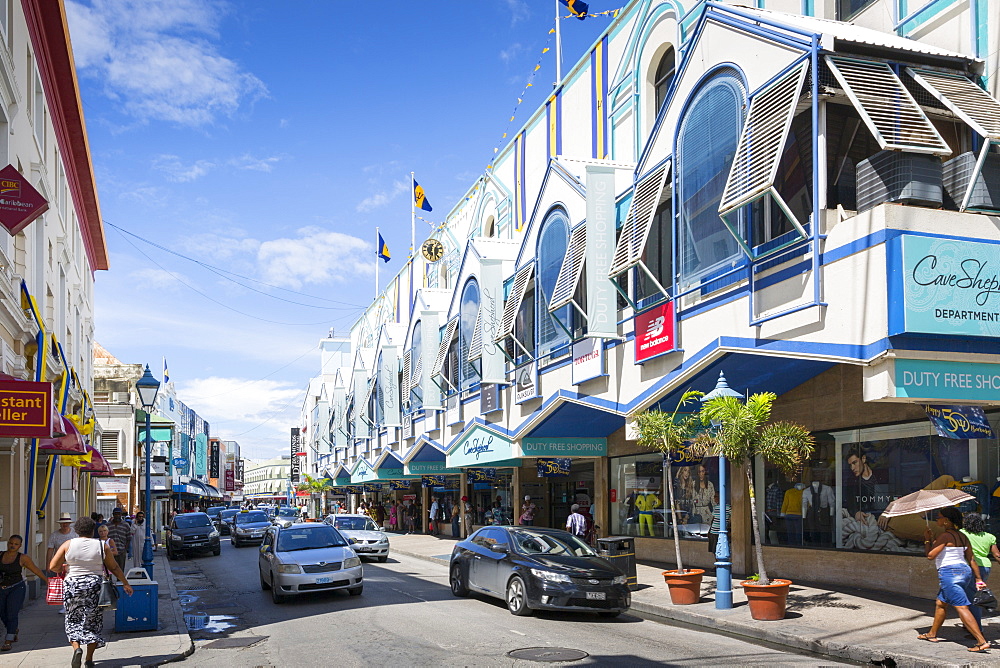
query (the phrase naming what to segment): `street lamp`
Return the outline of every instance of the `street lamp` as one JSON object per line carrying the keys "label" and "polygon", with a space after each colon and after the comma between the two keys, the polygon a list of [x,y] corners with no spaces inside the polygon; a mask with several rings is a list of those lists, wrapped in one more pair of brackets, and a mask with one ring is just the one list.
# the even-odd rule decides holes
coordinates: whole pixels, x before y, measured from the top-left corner
{"label": "street lamp", "polygon": [[[718,458],[719,466],[719,488],[720,510],[719,536],[715,554],[716,558],[716,608],[722,610],[730,610],[733,606],[731,548],[728,536],[728,525],[726,515],[726,509],[728,505],[728,492],[726,484],[726,458],[720,454]],[[715,389],[701,398],[703,404],[713,399],[726,396],[742,399],[743,395],[730,389],[721,370]],[[713,421],[713,427],[719,427],[717,423]]]}
{"label": "street lamp", "polygon": [[135,384],[136,390],[145,413],[145,511],[145,538],[142,556],[143,566],[152,580],[153,576],[153,550],[151,528],[152,523],[151,504],[151,448],[152,444],[151,429],[151,414],[160,384],[151,373],[147,364],[144,374]]}

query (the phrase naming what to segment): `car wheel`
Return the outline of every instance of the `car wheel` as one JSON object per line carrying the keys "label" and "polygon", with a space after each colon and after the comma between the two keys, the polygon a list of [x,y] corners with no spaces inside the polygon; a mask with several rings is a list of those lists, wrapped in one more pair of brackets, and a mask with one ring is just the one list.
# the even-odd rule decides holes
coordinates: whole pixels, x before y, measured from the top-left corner
{"label": "car wheel", "polygon": [[620,616],[622,613],[622,611],[603,611],[598,613],[598,615],[603,618],[614,618]]}
{"label": "car wheel", "polygon": [[348,594],[351,596],[357,596],[362,594],[363,590],[363,584],[353,588],[348,589]]}
{"label": "car wheel", "polygon": [[231,541],[234,548],[238,548],[242,546],[241,545],[240,542],[234,539]]}
{"label": "car wheel", "polygon": [[266,591],[271,589],[271,585],[267,583],[264,579],[263,574],[259,573],[260,584],[262,591]]}
{"label": "car wheel", "polygon": [[382,563],[386,563],[388,559],[388,555],[383,555],[385,556],[380,556],[377,558],[378,562]]}
{"label": "car wheel", "polygon": [[216,548],[218,549],[213,550],[213,556],[220,556],[221,552],[221,548]]}
{"label": "car wheel", "polygon": [[176,558],[175,554],[171,551],[169,547],[166,550],[166,552],[168,560],[175,560]]}
{"label": "car wheel", "polygon": [[526,588],[523,579],[519,576],[515,575],[509,582],[507,587],[506,596],[507,605],[511,614],[518,616],[526,616],[531,614],[531,610],[528,606]]}
{"label": "car wheel", "polygon": [[281,595],[279,591],[280,587],[274,584],[272,578],[271,591],[271,596],[273,603],[279,605],[285,602],[285,596]]}
{"label": "car wheel", "polygon": [[469,590],[462,580],[461,567],[457,563],[451,568],[450,582],[451,590],[454,596],[463,597],[469,595]]}

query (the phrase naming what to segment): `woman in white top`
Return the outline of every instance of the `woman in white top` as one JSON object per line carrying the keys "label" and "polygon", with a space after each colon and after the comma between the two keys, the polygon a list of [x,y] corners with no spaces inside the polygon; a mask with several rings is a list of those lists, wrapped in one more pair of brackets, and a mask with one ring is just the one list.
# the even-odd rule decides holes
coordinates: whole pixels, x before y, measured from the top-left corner
{"label": "woman in white top", "polygon": [[98,604],[104,573],[108,570],[122,582],[125,593],[131,597],[132,590],[112,553],[103,546],[101,540],[94,538],[96,523],[90,517],[80,517],[74,527],[79,537],[66,542],[56,552],[49,567],[53,572],[61,572],[65,565],[64,602],[66,610],[65,627],[68,639],[74,650],[71,666],[79,668],[83,657],[82,645],[86,645],[86,667],[92,667],[94,651],[106,644],[102,636],[103,626],[103,614]]}
{"label": "woman in white top", "polygon": [[109,530],[107,525],[102,525],[98,527],[98,539],[106,546],[106,550],[110,551],[112,555],[118,555],[118,550],[113,539],[109,538]]}
{"label": "woman in white top", "polygon": [[976,641],[976,645],[967,651],[974,652],[986,652],[990,647],[969,608],[976,589],[985,587],[968,540],[960,531],[963,525],[963,516],[957,508],[947,507],[938,510],[937,525],[944,530],[935,541],[929,527],[925,532],[925,553],[928,559],[934,560],[939,574],[940,589],[937,597],[934,618],[929,632],[919,635],[918,639],[936,642],[943,640],[936,635],[946,619],[947,605],[953,605],[966,628]]}

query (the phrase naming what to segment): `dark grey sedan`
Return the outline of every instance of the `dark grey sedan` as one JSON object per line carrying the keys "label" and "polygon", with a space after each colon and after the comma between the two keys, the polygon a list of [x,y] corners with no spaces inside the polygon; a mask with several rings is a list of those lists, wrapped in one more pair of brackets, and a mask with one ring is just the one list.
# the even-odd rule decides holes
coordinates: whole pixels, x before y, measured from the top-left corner
{"label": "dark grey sedan", "polygon": [[252,543],[258,544],[262,542],[265,532],[272,525],[265,512],[257,510],[252,511],[244,510],[233,516],[230,521],[232,543],[235,548]]}

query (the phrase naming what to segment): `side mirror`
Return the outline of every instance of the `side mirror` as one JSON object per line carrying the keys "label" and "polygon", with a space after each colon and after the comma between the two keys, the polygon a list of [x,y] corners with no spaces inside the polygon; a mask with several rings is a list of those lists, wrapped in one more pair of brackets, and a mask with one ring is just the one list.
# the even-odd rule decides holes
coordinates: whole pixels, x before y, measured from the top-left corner
{"label": "side mirror", "polygon": [[500,543],[491,545],[490,550],[497,553],[508,553],[509,551],[508,546],[504,544],[498,544]]}

